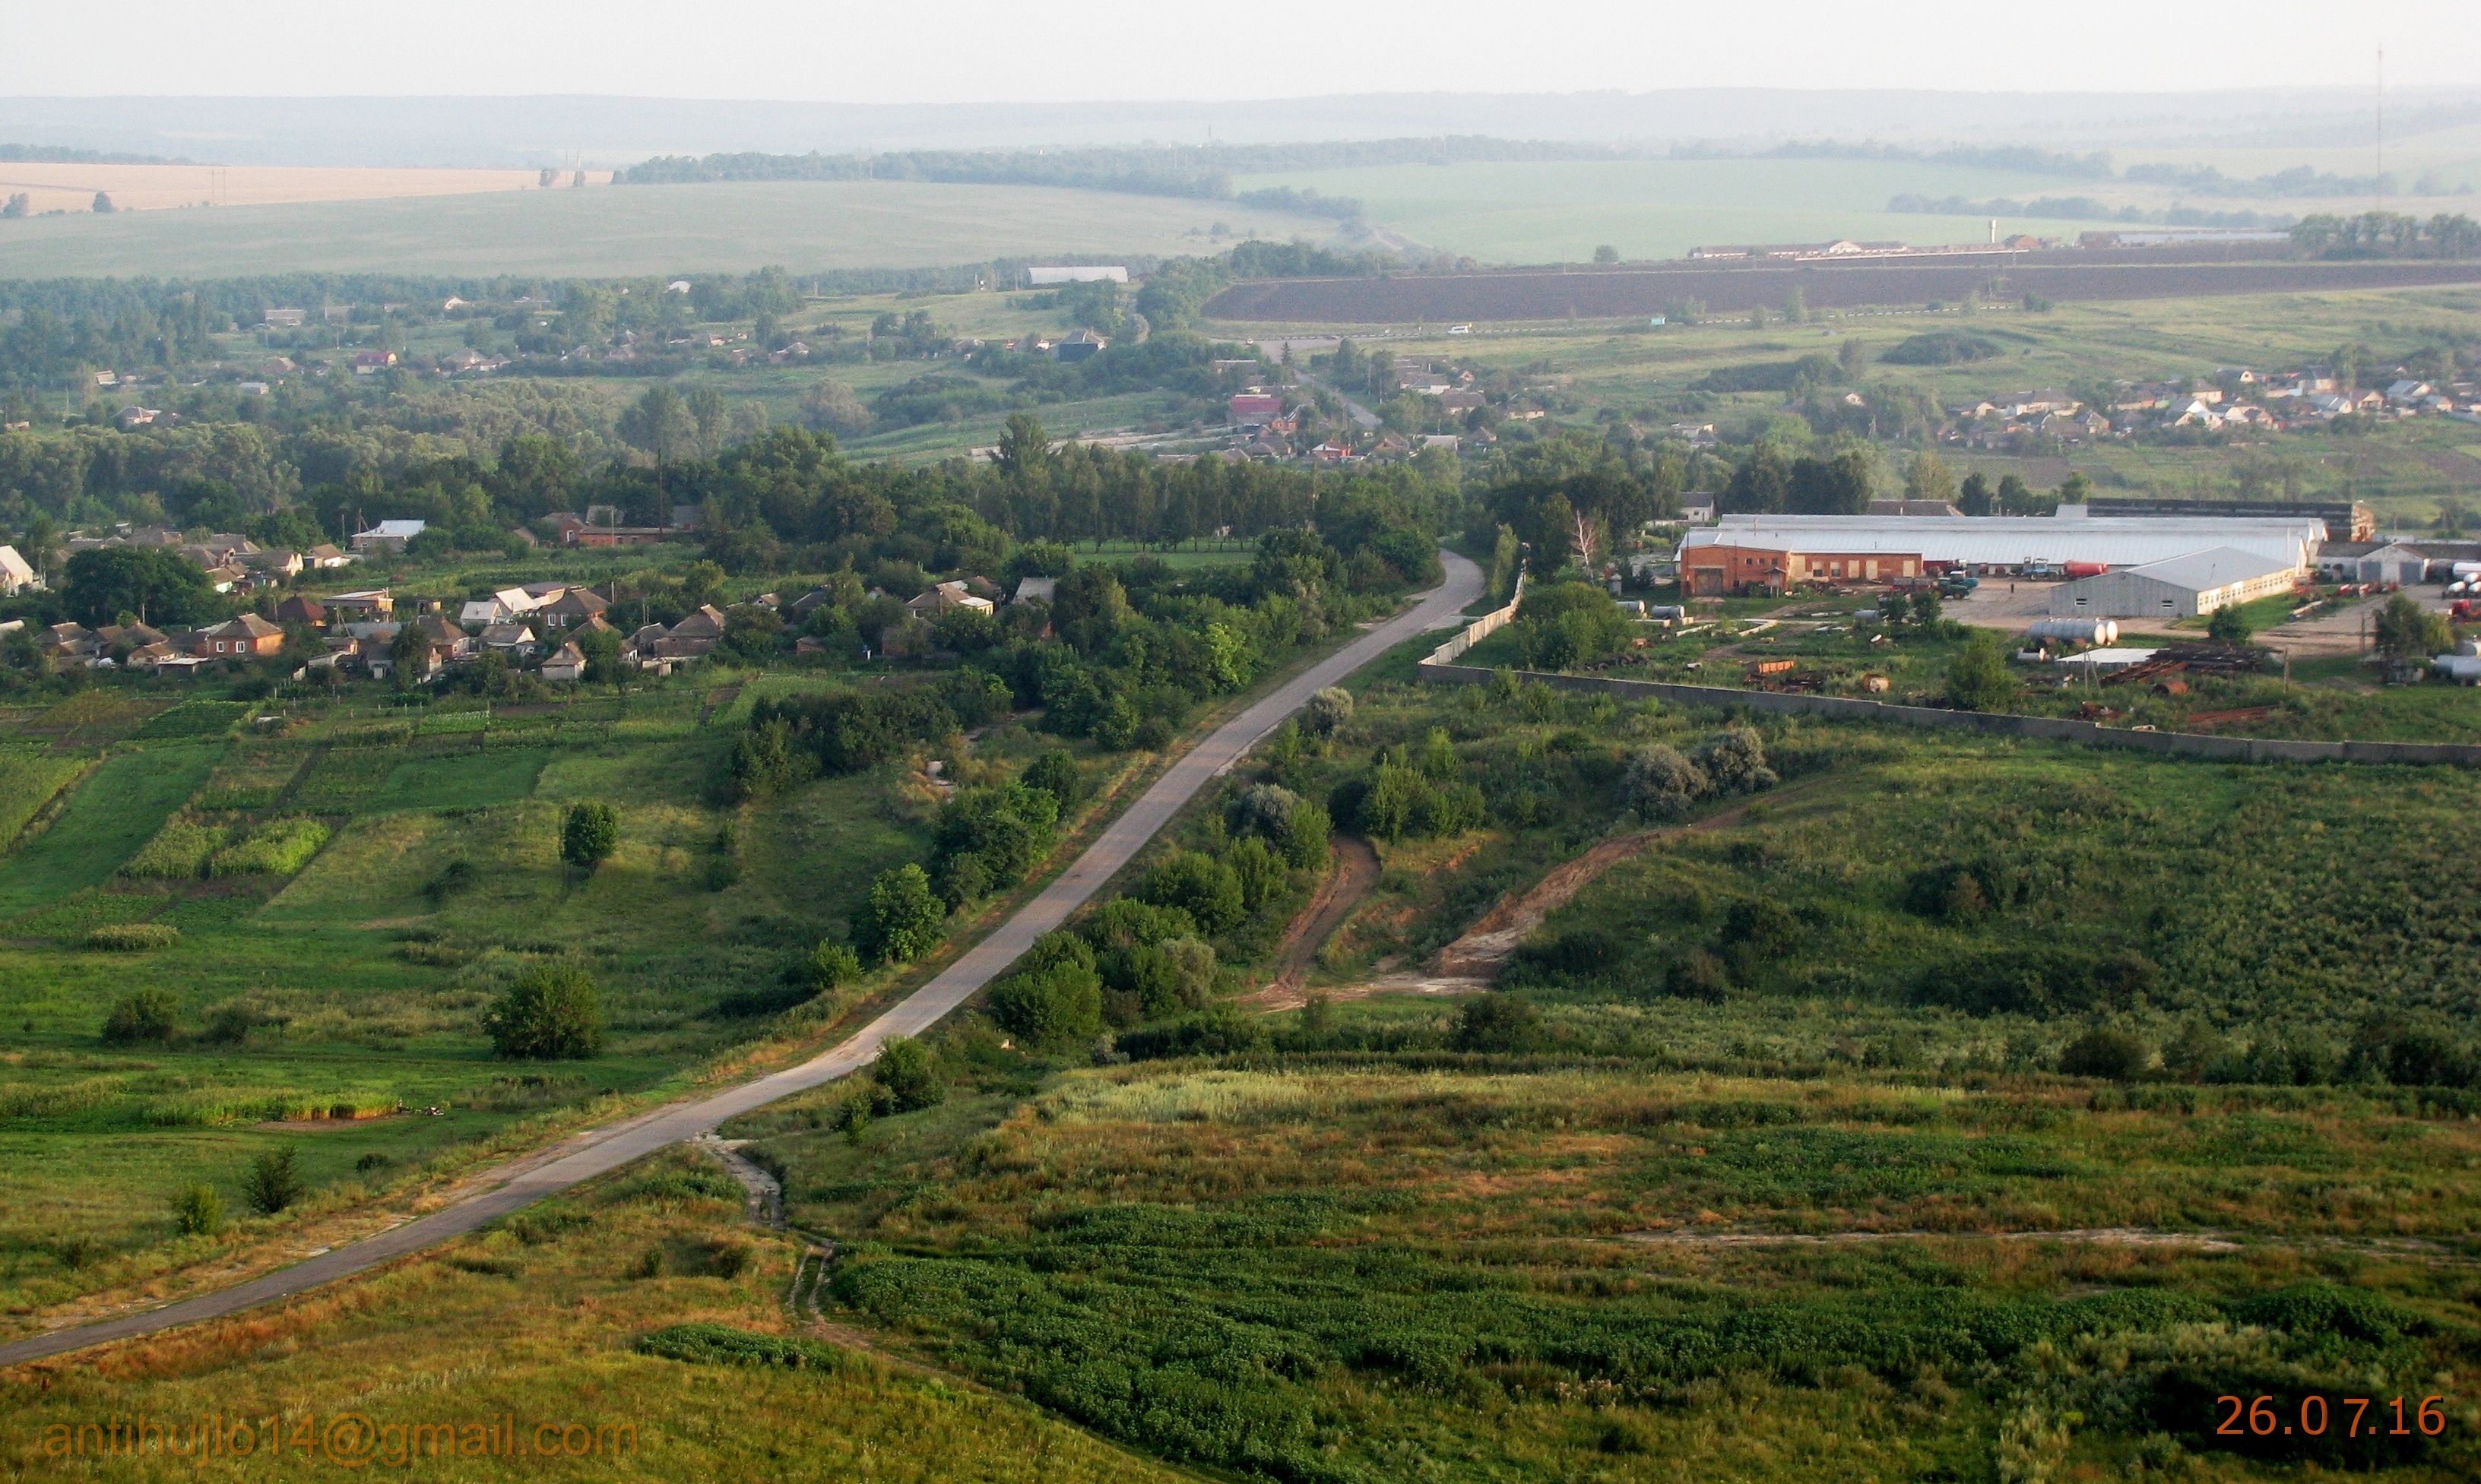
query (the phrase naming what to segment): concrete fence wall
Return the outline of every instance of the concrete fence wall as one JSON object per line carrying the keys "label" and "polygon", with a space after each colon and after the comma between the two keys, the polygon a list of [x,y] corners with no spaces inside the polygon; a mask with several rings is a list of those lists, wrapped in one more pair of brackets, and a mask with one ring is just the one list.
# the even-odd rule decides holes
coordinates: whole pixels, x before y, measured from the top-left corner
{"label": "concrete fence wall", "polygon": [[[2295,741],[2137,731],[2075,719],[1941,710],[1863,699],[1525,671],[1518,678],[1572,692],[1607,694],[1619,699],[1656,699],[1685,706],[1745,709],[1753,713],[1815,716],[1838,719],[2066,742],[2163,755],[2197,757],[2231,762],[2335,762],[2397,765],[2449,765],[2481,768],[2481,744]],[[1480,618],[1417,667],[1421,678],[1437,684],[1488,684],[1491,669],[1452,664],[1476,642],[1511,620],[1515,604]]]}
{"label": "concrete fence wall", "polygon": [[1521,566],[1509,601],[1504,607],[1481,615],[1434,651],[1423,664],[1423,672],[1431,665],[1449,666],[1476,644],[1512,621],[1524,595],[1525,574]]}

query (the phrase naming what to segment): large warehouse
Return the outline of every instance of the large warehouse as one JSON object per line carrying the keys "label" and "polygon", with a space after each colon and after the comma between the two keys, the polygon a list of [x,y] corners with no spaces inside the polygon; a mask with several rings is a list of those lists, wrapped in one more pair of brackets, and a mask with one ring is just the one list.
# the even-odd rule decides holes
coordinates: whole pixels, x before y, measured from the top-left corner
{"label": "large warehouse", "polygon": [[2051,589],[2049,600],[2051,616],[2081,618],[2175,618],[2204,616],[2220,609],[2292,590],[2301,574],[2288,562],[2232,548],[2218,548],[2060,584]]}
{"label": "large warehouse", "polygon": [[2203,552],[2233,550],[2298,573],[2313,569],[2327,528],[2317,517],[2138,517],[2091,515],[2082,506],[2062,506],[2050,516],[2016,517],[1725,514],[1716,526],[1688,530],[1680,548],[1683,581],[1689,592],[1703,597],[1757,589],[1776,591],[1805,581],[1841,580],[1882,581],[1930,570],[2010,571],[2036,566],[2139,567]]}

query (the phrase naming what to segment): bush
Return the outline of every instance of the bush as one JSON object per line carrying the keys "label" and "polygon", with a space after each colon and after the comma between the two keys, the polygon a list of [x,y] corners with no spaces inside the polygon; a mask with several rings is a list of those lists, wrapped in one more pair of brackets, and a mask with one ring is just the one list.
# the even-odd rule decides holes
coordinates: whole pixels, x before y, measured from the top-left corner
{"label": "bush", "polygon": [[1232,797],[1225,810],[1227,829],[1236,838],[1253,837],[1279,838],[1301,800],[1292,790],[1270,783],[1259,783],[1247,787]]}
{"label": "bush", "polygon": [[244,1178],[244,1192],[252,1210],[263,1215],[273,1215],[294,1205],[305,1191],[305,1184],[298,1168],[296,1149],[290,1144],[263,1152],[254,1159]]}
{"label": "bush", "polygon": [[1300,800],[1287,818],[1277,842],[1288,863],[1296,869],[1322,871],[1328,864],[1331,848],[1329,841],[1334,827],[1327,810],[1313,801]]}
{"label": "bush", "polygon": [[1516,1052],[1529,1049],[1539,1041],[1539,1015],[1532,1004],[1511,994],[1494,992],[1469,1002],[1460,1013],[1449,1042],[1452,1049],[1462,1052]]}
{"label": "bush", "polygon": [[183,1236],[215,1236],[222,1230],[224,1216],[222,1199],[212,1186],[200,1183],[188,1187],[177,1194],[172,1201],[172,1214],[177,1231]]}
{"label": "bush", "polygon": [[1676,818],[1713,786],[1705,770],[1669,745],[1655,744],[1640,750],[1632,757],[1621,787],[1625,805],[1649,820]]}
{"label": "bush", "polygon": [[1241,1014],[1229,1006],[1218,1006],[1205,1013],[1162,1025],[1125,1032],[1116,1037],[1115,1049],[1135,1060],[1245,1054],[1267,1049],[1271,1035],[1264,1023]]}
{"label": "bush", "polygon": [[937,946],[948,910],[934,891],[927,873],[918,865],[908,864],[881,872],[871,885],[865,909],[851,920],[851,936],[868,960],[877,963],[908,962]]}
{"label": "bush", "polygon": [[882,1042],[871,1068],[871,1077],[886,1094],[893,1112],[903,1113],[934,1106],[943,1100],[944,1091],[931,1052],[921,1040],[894,1034]]}
{"label": "bush", "polygon": [[1227,853],[1226,863],[1240,882],[1244,908],[1255,913],[1283,896],[1290,880],[1287,862],[1263,840],[1252,837],[1238,841]]}
{"label": "bush", "polygon": [[808,966],[812,981],[820,992],[831,990],[859,976],[862,971],[859,955],[849,947],[827,940],[822,940],[808,958]]}
{"label": "bush", "polygon": [[1305,706],[1303,716],[1305,726],[1312,734],[1323,738],[1331,738],[1349,722],[1353,715],[1355,702],[1352,693],[1340,688],[1330,687],[1316,691]]}
{"label": "bush", "polygon": [[591,872],[614,853],[617,841],[617,813],[610,804],[594,801],[580,801],[569,806],[563,817],[561,846],[562,860],[579,871]]}
{"label": "bush", "polygon": [[1032,1048],[1071,1045],[1096,1034],[1101,1027],[1102,986],[1093,967],[1065,958],[1043,969],[1016,974],[991,987],[987,1003],[993,1020]]}
{"label": "bush", "polygon": [[1220,933],[1236,925],[1246,916],[1247,909],[1242,882],[1233,868],[1200,852],[1175,849],[1142,877],[1134,895],[1146,903],[1182,910],[1207,934]]}
{"label": "bush", "polygon": [[[844,1353],[823,1342],[749,1332],[711,1323],[689,1323],[670,1326],[645,1336],[636,1346],[640,1353],[691,1364],[754,1366],[832,1372],[845,1364]],[[663,1268],[661,1250],[650,1251],[651,1263],[641,1261],[639,1276],[660,1276]]]}
{"label": "bush", "polygon": [[2208,637],[2218,642],[2234,645],[2245,643],[2253,631],[2245,613],[2236,606],[2226,606],[2215,611],[2209,617],[2207,628]]}
{"label": "bush", "polygon": [[539,1059],[581,1059],[595,1056],[602,1048],[605,1027],[598,987],[585,969],[570,965],[537,964],[523,970],[483,1018],[483,1027],[501,1056]]}
{"label": "bush", "polygon": [[1899,365],[1941,366],[1983,360],[2003,354],[2002,348],[1988,338],[1958,330],[1945,329],[1915,335],[1881,352],[1878,358],[1883,363]]}
{"label": "bush", "polygon": [[170,924],[154,923],[135,923],[100,925],[91,930],[85,940],[87,947],[107,951],[146,951],[167,949],[176,944],[180,936],[178,929]]}
{"label": "bush", "polygon": [[[1177,907],[1156,905],[1132,898],[1119,898],[1104,905],[1089,916],[1080,930],[1082,938],[1098,950],[1165,943],[1177,938],[1195,936],[1201,928],[1188,913]],[[1050,934],[1043,941],[1066,934]],[[1090,953],[1086,961],[1088,968],[1093,965]]]}
{"label": "bush", "polygon": [[1759,792],[1775,786],[1781,780],[1767,766],[1762,740],[1753,727],[1735,724],[1702,742],[1694,753],[1693,764],[1707,775],[1714,792],[1727,794]]}
{"label": "bush", "polygon": [[2132,1080],[2143,1072],[2152,1058],[2148,1044],[2130,1032],[2102,1027],[2085,1032],[2068,1045],[2061,1053],[2059,1066],[2062,1074],[2124,1081]]}
{"label": "bush", "polygon": [[117,1045],[170,1043],[177,1035],[177,999],[170,991],[151,986],[138,990],[117,1002],[108,1013],[101,1031],[103,1041]]}
{"label": "bush", "polygon": [[1955,709],[1979,712],[2001,712],[2017,697],[2018,682],[2009,670],[1999,636],[1988,630],[1976,630],[1949,661],[1946,674],[1948,699]]}

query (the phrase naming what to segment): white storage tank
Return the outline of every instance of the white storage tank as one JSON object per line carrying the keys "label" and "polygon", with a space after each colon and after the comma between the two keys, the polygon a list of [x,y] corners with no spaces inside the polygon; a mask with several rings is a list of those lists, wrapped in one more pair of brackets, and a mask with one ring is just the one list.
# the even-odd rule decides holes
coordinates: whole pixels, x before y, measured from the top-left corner
{"label": "white storage tank", "polygon": [[2028,630],[2028,637],[2036,640],[2057,640],[2097,646],[2107,645],[2115,638],[2115,624],[2105,619],[2048,618],[2033,623]]}

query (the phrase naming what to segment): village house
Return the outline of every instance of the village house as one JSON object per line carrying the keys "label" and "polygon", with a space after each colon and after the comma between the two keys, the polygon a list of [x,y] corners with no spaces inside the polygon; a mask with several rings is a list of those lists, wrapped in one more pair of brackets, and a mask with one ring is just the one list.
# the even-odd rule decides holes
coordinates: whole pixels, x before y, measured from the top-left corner
{"label": "village house", "polygon": [[0,545],[0,596],[14,596],[23,591],[40,588],[43,585],[40,576],[13,545]]}
{"label": "village house", "polygon": [[285,640],[284,630],[255,613],[245,613],[227,622],[198,632],[193,637],[192,653],[200,658],[259,658],[280,653]]}
{"label": "village house", "polygon": [[353,534],[349,539],[353,551],[358,554],[402,555],[409,543],[427,529],[428,521],[417,519],[390,519],[381,521],[368,530]]}
{"label": "village house", "polygon": [[587,664],[586,657],[574,641],[565,643],[552,656],[543,663],[540,672],[543,681],[556,684],[573,684],[582,680]]}

